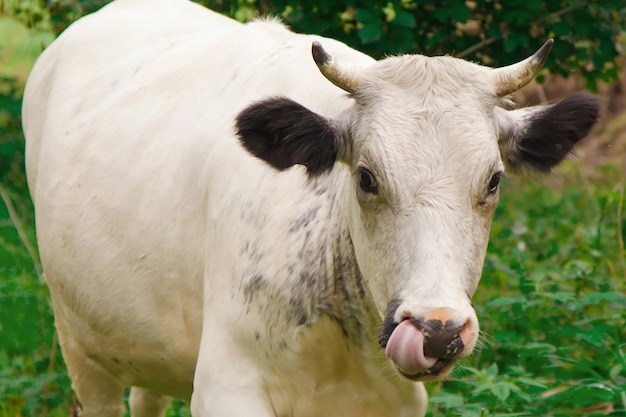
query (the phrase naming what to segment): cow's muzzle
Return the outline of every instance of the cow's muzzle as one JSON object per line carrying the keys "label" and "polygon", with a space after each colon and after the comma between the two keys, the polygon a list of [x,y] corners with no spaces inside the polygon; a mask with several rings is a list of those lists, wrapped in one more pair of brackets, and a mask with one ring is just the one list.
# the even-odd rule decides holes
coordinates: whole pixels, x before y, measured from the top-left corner
{"label": "cow's muzzle", "polygon": [[451,370],[456,359],[469,355],[471,349],[475,343],[477,331],[469,318],[459,318],[458,312],[445,308],[432,310],[422,317],[416,317],[404,312],[400,323],[394,321],[390,314],[385,321],[379,339],[380,345],[385,349],[385,353],[402,375],[413,380],[428,380],[443,376]]}

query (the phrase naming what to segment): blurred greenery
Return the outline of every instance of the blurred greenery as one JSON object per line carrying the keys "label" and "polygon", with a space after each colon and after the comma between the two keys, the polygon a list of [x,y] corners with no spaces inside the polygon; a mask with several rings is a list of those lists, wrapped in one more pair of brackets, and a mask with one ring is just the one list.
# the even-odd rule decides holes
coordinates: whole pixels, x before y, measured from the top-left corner
{"label": "blurred greenery", "polygon": [[[607,167],[594,181],[581,176],[581,166],[567,162],[556,177],[524,179],[512,178],[503,188],[501,204],[496,214],[483,279],[474,301],[485,333],[477,352],[448,381],[430,384],[430,416],[567,416],[626,415],[626,263],[624,259],[624,178],[618,170]],[[202,0],[204,4],[244,22],[261,14],[277,14],[295,30],[337,38],[376,57],[410,51],[434,55],[447,53],[494,66],[505,65],[531,54],[547,37],[557,39],[545,71],[565,75],[580,72],[592,90],[598,81],[614,80],[620,71],[614,59],[626,46],[626,6],[622,0],[442,0],[438,1],[394,0],[299,0]],[[20,124],[21,96],[26,77],[37,55],[71,22],[105,4],[103,0],[0,0],[0,237],[0,417],[41,416],[65,416],[72,399],[70,384],[58,349],[46,286],[42,280],[36,254],[32,208],[23,171],[24,145]],[[177,399],[167,416],[188,416],[186,404]]]}

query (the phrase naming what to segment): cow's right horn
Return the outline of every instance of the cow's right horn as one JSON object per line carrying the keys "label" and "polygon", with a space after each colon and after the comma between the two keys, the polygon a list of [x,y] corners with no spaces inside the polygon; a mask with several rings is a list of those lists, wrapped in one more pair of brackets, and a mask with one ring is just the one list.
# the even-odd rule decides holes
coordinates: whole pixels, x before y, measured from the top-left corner
{"label": "cow's right horn", "polygon": [[554,42],[552,38],[544,43],[542,47],[531,56],[520,62],[504,67],[492,70],[492,78],[496,87],[496,93],[498,97],[502,97],[517,91],[534,79],[543,66]]}
{"label": "cow's right horn", "polygon": [[360,81],[355,68],[342,66],[341,63],[337,62],[333,56],[326,51],[318,41],[314,41],[312,45],[312,54],[316,64],[323,75],[336,86],[349,93],[354,93],[358,87]]}

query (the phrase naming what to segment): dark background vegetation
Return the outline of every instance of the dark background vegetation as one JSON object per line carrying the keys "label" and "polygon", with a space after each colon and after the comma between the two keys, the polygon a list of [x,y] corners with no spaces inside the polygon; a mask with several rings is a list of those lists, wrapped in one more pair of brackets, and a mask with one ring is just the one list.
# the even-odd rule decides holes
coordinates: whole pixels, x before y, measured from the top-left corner
{"label": "dark background vegetation", "polygon": [[[605,119],[580,151],[580,159],[567,162],[554,174],[545,178],[510,178],[503,188],[501,204],[496,214],[482,282],[474,300],[483,330],[482,345],[448,381],[430,384],[430,416],[580,416],[603,415],[626,416],[626,266],[624,247],[624,175],[620,166],[626,140],[626,107],[622,91],[625,85],[620,66],[626,46],[626,6],[623,0],[439,0],[300,0],[202,0],[205,5],[243,21],[265,14],[278,15],[295,30],[337,38],[377,58],[397,53],[449,54],[493,66],[511,64],[533,53],[548,37],[557,40],[539,80],[548,79],[545,87],[534,85],[518,97],[521,101],[553,98],[584,87],[604,94]],[[36,56],[71,22],[107,3],[100,0],[0,0],[0,265],[0,417],[39,416],[66,416],[72,395],[57,344],[45,283],[37,258],[33,214],[24,176],[20,111],[23,86]],[[171,416],[189,415],[185,402],[177,400],[167,413]],[[612,158],[593,158],[601,153]]]}

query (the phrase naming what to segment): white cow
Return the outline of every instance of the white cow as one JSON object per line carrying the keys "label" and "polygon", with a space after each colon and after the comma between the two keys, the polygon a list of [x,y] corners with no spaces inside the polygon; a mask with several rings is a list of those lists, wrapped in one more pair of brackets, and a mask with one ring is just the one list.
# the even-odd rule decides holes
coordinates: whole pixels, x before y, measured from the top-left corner
{"label": "white cow", "polygon": [[132,386],[130,404],[132,417],[162,415],[170,396],[191,398],[192,415],[206,417],[423,416],[427,405],[423,381],[447,375],[457,359],[470,355],[480,330],[470,301],[480,278],[492,216],[498,200],[498,182],[505,168],[549,171],[596,122],[597,99],[581,93],[555,105],[508,111],[500,107],[505,97],[532,79],[546,58],[551,41],[526,61],[496,70],[450,57],[397,56],[378,62],[334,40],[292,33],[275,20],[242,25],[184,0],[118,0],[74,24],[41,55],[27,83],[23,113],[29,186],[35,203],[38,240],[64,356],[82,416],[122,416],[124,387]]}

